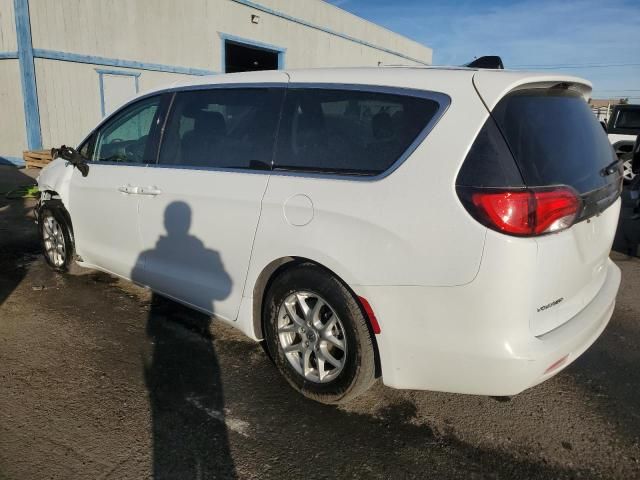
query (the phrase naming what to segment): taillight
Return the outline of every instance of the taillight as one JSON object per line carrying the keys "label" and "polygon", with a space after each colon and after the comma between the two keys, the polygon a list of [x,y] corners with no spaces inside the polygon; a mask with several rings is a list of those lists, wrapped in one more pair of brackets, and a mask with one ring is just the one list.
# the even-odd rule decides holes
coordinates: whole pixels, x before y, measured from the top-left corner
{"label": "taillight", "polygon": [[565,186],[551,188],[505,189],[458,187],[458,193],[465,206],[472,216],[491,229],[507,234],[517,236],[534,236],[558,232],[570,227],[578,217],[582,206],[581,200],[573,189]]}

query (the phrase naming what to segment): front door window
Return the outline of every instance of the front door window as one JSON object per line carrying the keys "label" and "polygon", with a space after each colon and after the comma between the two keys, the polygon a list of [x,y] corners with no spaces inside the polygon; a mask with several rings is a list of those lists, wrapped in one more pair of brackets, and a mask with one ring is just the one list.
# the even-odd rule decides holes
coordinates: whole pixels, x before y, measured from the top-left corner
{"label": "front door window", "polygon": [[137,164],[155,163],[155,149],[148,140],[152,127],[158,118],[160,102],[160,97],[152,97],[135,103],[118,114],[104,126],[96,132],[95,145],[92,157],[94,161],[131,163]]}

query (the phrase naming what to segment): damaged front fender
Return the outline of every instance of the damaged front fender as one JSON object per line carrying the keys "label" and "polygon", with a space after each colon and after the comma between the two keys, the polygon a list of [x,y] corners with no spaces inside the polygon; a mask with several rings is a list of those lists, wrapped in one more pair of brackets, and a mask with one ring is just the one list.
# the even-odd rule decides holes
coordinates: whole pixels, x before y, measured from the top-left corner
{"label": "damaged front fender", "polygon": [[41,194],[40,203],[53,199],[60,200],[65,207],[68,208],[69,192],[70,184],[74,169],[72,165],[64,159],[58,158],[47,165],[40,174],[37,179],[38,187]]}

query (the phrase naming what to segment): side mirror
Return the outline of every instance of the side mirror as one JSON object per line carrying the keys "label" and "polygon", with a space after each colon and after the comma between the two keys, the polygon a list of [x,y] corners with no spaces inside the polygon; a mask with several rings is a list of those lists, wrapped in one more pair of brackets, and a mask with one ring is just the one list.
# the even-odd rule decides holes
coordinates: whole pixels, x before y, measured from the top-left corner
{"label": "side mirror", "polygon": [[76,150],[70,147],[63,145],[59,149],[53,148],[51,152],[52,159],[55,159],[59,157],[67,161],[81,172],[82,176],[85,177],[89,174],[89,166],[86,159]]}
{"label": "side mirror", "polygon": [[632,163],[632,169],[633,173],[640,174],[640,135],[638,135],[635,142],[633,150]]}
{"label": "side mirror", "polygon": [[605,122],[601,120],[600,123],[606,134],[607,132],[608,134],[608,129],[606,124]]}

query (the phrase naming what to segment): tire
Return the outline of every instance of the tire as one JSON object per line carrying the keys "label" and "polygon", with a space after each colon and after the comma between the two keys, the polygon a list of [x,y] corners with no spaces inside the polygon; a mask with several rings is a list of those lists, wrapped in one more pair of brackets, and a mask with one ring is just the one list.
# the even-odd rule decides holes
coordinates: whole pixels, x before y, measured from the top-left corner
{"label": "tire", "polygon": [[[292,387],[306,397],[324,404],[346,403],[369,389],[375,381],[375,351],[371,332],[360,305],[354,296],[341,281],[319,266],[309,263],[304,263],[287,269],[273,280],[266,294],[263,312],[263,325],[267,349],[276,366]],[[307,306],[308,314],[304,316],[302,301]]]}
{"label": "tire", "polygon": [[71,233],[62,207],[50,206],[44,205],[40,210],[38,217],[39,234],[45,260],[53,270],[60,272],[66,272],[73,258],[74,250]]}

